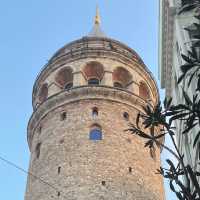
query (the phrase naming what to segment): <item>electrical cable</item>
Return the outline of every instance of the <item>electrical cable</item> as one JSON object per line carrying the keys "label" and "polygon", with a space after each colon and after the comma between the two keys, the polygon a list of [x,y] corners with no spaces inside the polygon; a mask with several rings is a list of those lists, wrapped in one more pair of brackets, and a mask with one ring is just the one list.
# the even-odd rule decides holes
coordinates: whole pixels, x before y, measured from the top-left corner
{"label": "electrical cable", "polygon": [[20,167],[14,163],[6,159],[1,156],[0,155],[0,160],[9,165],[25,173],[26,174],[27,174],[37,179],[42,183],[50,187],[56,191],[58,193],[64,197],[67,198],[63,193],[63,192],[58,190],[56,187],[49,183],[45,181],[39,177],[30,172],[29,172],[24,169]]}

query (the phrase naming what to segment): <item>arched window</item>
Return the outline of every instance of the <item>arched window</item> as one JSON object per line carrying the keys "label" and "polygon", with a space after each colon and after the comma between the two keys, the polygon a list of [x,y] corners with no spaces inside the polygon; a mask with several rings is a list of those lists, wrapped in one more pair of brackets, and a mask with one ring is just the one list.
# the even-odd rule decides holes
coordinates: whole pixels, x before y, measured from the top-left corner
{"label": "arched window", "polygon": [[58,72],[56,75],[55,79],[56,81],[62,88],[67,90],[73,87],[73,76],[72,69],[70,67],[66,67],[64,68],[63,68],[59,71]]}
{"label": "arched window", "polygon": [[113,72],[113,83],[114,87],[122,88],[126,88],[130,83],[131,85],[132,80],[132,76],[129,71],[122,67],[117,67]]}
{"label": "arched window", "polygon": [[95,124],[95,125],[92,126],[90,130],[89,137],[90,140],[102,140],[102,131],[100,126]]}
{"label": "arched window", "polygon": [[98,62],[94,61],[90,61],[92,62],[87,63],[83,70],[83,72],[87,80],[89,85],[99,85],[103,77],[104,73],[104,68],[102,64]]}
{"label": "arched window", "polygon": [[139,89],[139,96],[144,99],[146,100],[150,99],[150,97],[149,90],[146,84],[142,82],[140,82]]}
{"label": "arched window", "polygon": [[39,103],[41,103],[47,99],[48,95],[48,84],[46,83],[44,84],[43,84],[39,91],[38,97],[39,101]]}
{"label": "arched window", "polygon": [[94,118],[98,116],[98,108],[96,107],[95,106],[92,110],[92,115]]}

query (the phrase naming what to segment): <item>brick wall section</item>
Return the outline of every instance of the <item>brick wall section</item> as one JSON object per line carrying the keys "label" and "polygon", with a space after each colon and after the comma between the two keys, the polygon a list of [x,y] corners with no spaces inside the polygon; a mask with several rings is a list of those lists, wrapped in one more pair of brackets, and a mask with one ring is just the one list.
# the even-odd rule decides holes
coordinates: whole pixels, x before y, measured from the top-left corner
{"label": "brick wall section", "polygon": [[[104,100],[80,100],[80,101],[65,105],[49,113],[40,123],[42,127],[41,134],[36,131],[32,142],[30,171],[39,177],[63,191],[58,198],[56,191],[32,177],[28,178],[26,200],[47,200],[51,199],[80,200],[147,200],[159,200],[163,199],[163,185],[161,176],[155,174],[156,169],[160,167],[160,156],[158,151],[156,162],[151,158],[148,151],[143,148],[144,144],[142,140],[124,131],[128,127],[128,123],[123,116],[123,112],[128,112],[130,116],[130,120],[134,122],[138,111],[131,107],[123,104]],[[103,140],[97,142],[89,140],[89,132],[90,126],[95,123],[101,125],[103,132]],[[39,159],[37,159],[35,149],[39,142],[41,142],[41,150]],[[99,110],[99,115],[94,119],[92,116],[92,108],[96,106]],[[63,111],[67,111],[67,118],[63,121],[60,120],[60,115]],[[60,174],[58,174],[58,167],[61,167]],[[131,166],[133,172],[128,172]],[[105,181],[105,185],[102,185],[102,181]],[[67,198],[63,197],[63,193]]]}

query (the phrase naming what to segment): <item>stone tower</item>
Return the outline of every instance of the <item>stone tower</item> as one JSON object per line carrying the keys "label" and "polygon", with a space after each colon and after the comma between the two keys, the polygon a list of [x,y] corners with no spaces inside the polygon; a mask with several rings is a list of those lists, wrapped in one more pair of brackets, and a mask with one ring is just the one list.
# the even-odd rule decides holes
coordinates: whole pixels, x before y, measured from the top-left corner
{"label": "stone tower", "polygon": [[163,200],[163,185],[161,176],[155,174],[156,169],[160,167],[160,152],[156,152],[156,157],[151,158],[148,151],[144,148],[144,142],[139,138],[135,137],[124,131],[128,126],[129,121],[134,122],[137,114],[148,101],[154,104],[158,101],[158,92],[155,81],[143,62],[136,52],[120,42],[106,37],[100,27],[100,18],[97,12],[93,29],[89,35],[66,45],[55,53],[41,71],[36,80],[33,90],[33,107],[34,111],[28,125],[28,143],[31,151],[30,172],[28,179],[25,200],[49,200],[53,199],[66,200]]}

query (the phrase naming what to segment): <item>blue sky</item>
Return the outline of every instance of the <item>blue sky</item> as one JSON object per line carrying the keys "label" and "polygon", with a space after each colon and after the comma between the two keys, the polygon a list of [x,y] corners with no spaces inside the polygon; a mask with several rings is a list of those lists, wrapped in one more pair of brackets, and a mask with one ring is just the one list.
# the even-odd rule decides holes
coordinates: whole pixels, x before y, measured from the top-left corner
{"label": "blue sky", "polygon": [[[126,0],[122,1],[110,0],[102,0],[98,2],[94,0],[61,0],[57,1],[47,0],[29,0],[21,0],[15,1],[7,0],[0,3],[0,72],[1,76],[0,81],[0,89],[1,93],[0,104],[0,128],[1,132],[0,149],[0,155],[12,161],[25,169],[28,169],[29,153],[26,137],[26,130],[28,121],[32,111],[31,103],[32,87],[37,75],[42,67],[57,49],[69,42],[85,35],[91,30],[95,11],[96,3],[98,3],[100,8],[102,19],[102,27],[105,33],[109,36],[125,43],[137,51],[157,79],[158,33],[158,0],[151,1],[147,0]],[[22,200],[24,196],[27,175],[19,171],[0,161],[0,183],[1,199],[6,200]],[[167,192],[167,199],[176,199]],[[166,157],[166,154],[162,156]]]}

